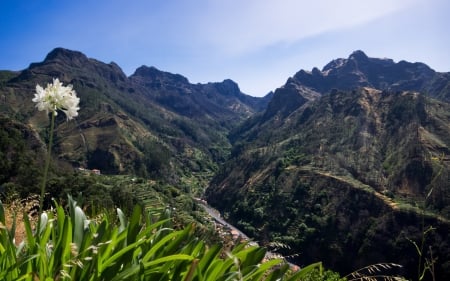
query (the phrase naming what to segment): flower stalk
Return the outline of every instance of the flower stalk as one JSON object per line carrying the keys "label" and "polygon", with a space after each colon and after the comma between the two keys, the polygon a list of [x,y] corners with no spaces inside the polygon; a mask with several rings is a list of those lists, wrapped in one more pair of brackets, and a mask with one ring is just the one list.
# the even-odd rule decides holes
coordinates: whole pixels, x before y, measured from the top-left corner
{"label": "flower stalk", "polygon": [[40,206],[40,213],[42,213],[47,179],[51,156],[51,150],[53,143],[53,139],[55,118],[59,109],[64,112],[68,121],[79,115],[78,114],[79,106],[79,99],[76,94],[71,85],[65,86],[60,82],[58,78],[54,78],[52,83],[48,84],[45,89],[38,84],[36,86],[36,92],[32,101],[35,102],[39,111],[46,111],[47,113],[51,112],[51,124],[47,154],[45,161],[44,173],[41,187]]}
{"label": "flower stalk", "polygon": [[47,155],[45,160],[44,173],[42,182],[41,187],[40,201],[39,208],[39,213],[42,213],[46,186],[47,178],[49,167],[51,156],[51,150],[53,143],[53,138],[54,128],[55,118],[56,114],[52,113],[51,120],[49,140],[49,142],[47,150]]}

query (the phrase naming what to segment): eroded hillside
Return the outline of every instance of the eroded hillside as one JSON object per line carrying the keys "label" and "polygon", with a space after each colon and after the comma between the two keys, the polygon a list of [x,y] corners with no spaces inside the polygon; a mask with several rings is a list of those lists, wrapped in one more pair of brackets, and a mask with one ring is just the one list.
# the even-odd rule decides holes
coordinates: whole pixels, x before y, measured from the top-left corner
{"label": "eroded hillside", "polygon": [[230,80],[226,80],[220,83],[192,84],[182,75],[164,72],[152,67],[141,66],[132,76],[127,77],[116,63],[107,64],[87,57],[80,52],[57,48],[50,52],[43,62],[33,63],[25,70],[18,72],[2,71],[0,77],[1,113],[11,117],[27,126],[45,141],[50,119],[45,114],[36,110],[31,100],[35,91],[36,83],[44,86],[54,78],[58,78],[65,84],[72,84],[80,99],[80,112],[75,121],[67,122],[63,116],[57,116],[56,125],[54,154],[56,159],[70,167],[83,167],[91,169],[98,169],[107,174],[132,174],[159,179],[178,185],[200,181],[200,187],[217,168],[217,163],[223,162],[228,155],[231,145],[225,135],[240,122],[266,106],[267,99],[251,97],[242,93],[237,84]]}
{"label": "eroded hillside", "polygon": [[277,90],[264,113],[255,116],[230,134],[234,144],[231,158],[215,176],[206,192],[207,200],[221,211],[248,235],[264,243],[274,241],[288,244],[292,248],[285,253],[297,255],[292,259],[301,264],[321,260],[339,272],[347,272],[371,263],[396,261],[404,265],[407,276],[414,277],[418,257],[412,241],[419,241],[429,225],[436,228],[426,239],[427,255],[432,254],[440,260],[435,269],[442,276],[450,275],[450,250],[448,236],[450,213],[450,189],[448,185],[450,146],[449,130],[450,120],[450,105],[446,102],[448,79],[448,73],[436,73],[425,65],[369,58],[361,52],[355,52],[347,59],[334,60],[322,70],[300,71]]}

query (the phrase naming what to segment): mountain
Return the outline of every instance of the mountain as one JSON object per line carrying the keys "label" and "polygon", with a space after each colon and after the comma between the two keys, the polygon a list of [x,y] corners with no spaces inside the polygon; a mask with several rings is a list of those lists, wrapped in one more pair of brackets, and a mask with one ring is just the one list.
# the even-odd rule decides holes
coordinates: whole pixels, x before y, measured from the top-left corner
{"label": "mountain", "polygon": [[79,116],[73,121],[67,122],[61,114],[57,116],[53,151],[59,167],[84,167],[90,169],[100,169],[103,174],[136,174],[180,184],[197,180],[205,180],[204,175],[209,176],[228,155],[231,147],[227,137],[228,132],[239,123],[255,113],[264,109],[268,102],[267,98],[257,98],[243,94],[236,83],[229,79],[218,83],[192,84],[182,75],[164,72],[152,67],[143,66],[137,69],[133,75],[127,77],[116,63],[107,64],[90,58],[80,52],[60,48],[56,48],[50,52],[42,62],[30,64],[28,68],[20,72],[0,71],[0,91],[1,101],[0,114],[21,123],[27,130],[29,136],[38,136],[40,142],[45,143],[49,122],[48,116],[42,112],[38,112],[32,101],[37,83],[44,87],[54,78],[58,78],[65,84],[72,84],[80,99],[80,107]]}
{"label": "mountain", "polygon": [[337,89],[349,91],[362,87],[366,87],[393,92],[402,91],[416,91],[428,96],[444,101],[450,102],[450,73],[444,73],[436,72],[426,65],[422,63],[413,63],[402,61],[396,63],[390,59],[369,58],[363,51],[355,51],[346,59],[341,58],[334,60],[323,67],[322,71],[315,67],[310,71],[300,70],[294,76],[289,78],[283,87],[276,89],[267,109],[264,114],[264,120],[272,119],[275,115],[284,117],[308,101],[312,100],[322,95],[330,93],[332,90]]}
{"label": "mountain", "polygon": [[[65,84],[72,84],[80,99],[79,117],[68,123],[62,113],[57,116],[49,190],[54,193],[63,192],[59,184],[79,186],[71,181],[77,176],[64,177],[76,168],[100,169],[103,174],[129,174],[148,179],[157,189],[190,210],[196,209],[186,198],[202,194],[208,184],[205,197],[235,225],[261,243],[282,242],[287,246],[280,251],[300,266],[321,260],[326,266],[344,273],[372,263],[391,262],[402,264],[407,278],[415,277],[419,262],[417,249],[422,250],[422,266],[425,258],[435,260],[434,271],[438,280],[450,275],[450,245],[448,239],[450,228],[450,190],[448,186],[450,148],[450,73],[438,73],[422,63],[396,62],[388,59],[370,58],[361,51],[354,52],[346,59],[336,59],[320,70],[300,71],[286,81],[285,85],[262,99],[245,95],[233,80],[203,84],[192,84],[186,77],[145,66],[140,67],[130,76],[125,75],[117,64],[100,62],[76,51],[56,47],[42,62],[34,63],[22,71],[0,71],[0,193],[21,192],[22,197],[37,191],[48,141],[49,116],[37,110],[32,101],[36,84],[45,85],[57,77]],[[115,190],[131,195],[134,190],[123,190],[118,186]]]}
{"label": "mountain", "polygon": [[173,111],[177,113],[191,118],[206,117],[214,119],[237,119],[251,116],[254,112],[263,110],[268,102],[263,102],[261,98],[256,98],[242,94],[238,86],[234,81],[227,79],[220,83],[213,83],[192,85],[186,78],[178,74],[173,74],[160,71],[153,67],[142,66],[136,70],[130,79],[134,84],[138,85],[147,91],[151,90],[150,98],[159,104],[169,108]]}
{"label": "mountain", "polygon": [[[450,188],[447,183],[450,172],[450,136],[449,73],[438,73],[421,63],[395,62],[387,59],[368,58],[362,51],[356,51],[346,59],[338,59],[326,65],[323,70],[299,71],[275,92],[266,110],[254,116],[232,131],[230,136],[233,146],[231,157],[216,174],[206,191],[206,199],[249,236],[263,243],[280,242],[288,245],[291,250],[285,250],[284,255],[297,255],[292,259],[299,265],[321,260],[329,267],[343,273],[374,263],[391,262],[402,264],[407,277],[412,278],[417,273],[418,255],[412,242],[419,243],[426,232],[423,256],[439,258],[434,270],[438,276],[450,276],[450,246],[448,238],[450,227]],[[433,231],[427,231],[428,226],[434,226]]]}
{"label": "mountain", "polygon": [[390,59],[369,58],[363,51],[355,51],[346,59],[336,59],[329,63],[320,71],[315,67],[311,72],[302,70],[298,72],[291,78],[292,82],[297,83],[312,89],[321,93],[328,93],[334,88],[342,90],[351,90],[357,87],[367,87],[384,90],[393,91],[417,91],[433,97],[448,101],[450,97],[448,95],[450,87],[449,81],[450,77],[450,73],[442,73],[436,72],[423,63],[413,63],[402,61],[396,63]]}

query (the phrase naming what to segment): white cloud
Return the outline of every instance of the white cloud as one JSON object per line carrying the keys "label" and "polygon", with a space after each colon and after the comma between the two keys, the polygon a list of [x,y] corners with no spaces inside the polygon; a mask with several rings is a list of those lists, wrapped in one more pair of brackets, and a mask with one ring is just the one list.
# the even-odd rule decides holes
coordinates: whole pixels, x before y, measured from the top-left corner
{"label": "white cloud", "polygon": [[197,31],[202,33],[206,41],[214,47],[219,48],[225,53],[231,55],[237,55],[275,44],[290,44],[305,38],[327,32],[355,26],[371,21],[415,4],[417,0],[401,0],[397,1],[387,0],[372,0],[368,1],[352,0],[333,1],[323,0],[308,1],[288,0],[255,0],[243,1],[237,0],[235,1],[209,1],[209,6],[198,15],[197,22]]}

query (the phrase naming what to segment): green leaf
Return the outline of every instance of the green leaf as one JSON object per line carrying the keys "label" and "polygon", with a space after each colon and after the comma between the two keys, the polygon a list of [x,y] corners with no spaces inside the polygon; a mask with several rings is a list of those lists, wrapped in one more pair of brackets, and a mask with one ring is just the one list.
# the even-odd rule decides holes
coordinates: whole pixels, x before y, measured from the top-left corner
{"label": "green leaf", "polygon": [[[41,233],[46,229],[48,221],[48,214],[45,212],[43,212],[40,216],[39,227],[40,225],[39,234],[43,234]],[[27,215],[25,212],[24,215]]]}
{"label": "green leaf", "polygon": [[115,276],[112,280],[129,280],[134,276],[139,274],[141,270],[141,265],[136,265],[129,267],[125,270]]}
{"label": "green leaf", "polygon": [[142,212],[142,208],[139,204],[134,207],[130,222],[128,226],[127,243],[128,244],[135,242],[140,229],[140,223]]}
{"label": "green leaf", "polygon": [[273,281],[282,280],[282,278],[289,268],[289,265],[287,264],[283,264],[282,266],[271,271],[269,275],[266,277],[264,281]]}
{"label": "green leaf", "polygon": [[49,242],[52,229],[52,222],[49,222],[47,215],[47,214],[43,213],[46,215],[46,219],[42,220],[41,223],[40,227],[39,244],[42,249],[45,249],[46,246]]}
{"label": "green leaf", "polygon": [[254,246],[252,246],[240,252],[235,254],[235,256],[239,258],[241,262],[241,267],[245,267],[253,265],[256,265],[262,261],[265,256],[266,250],[265,248]]}
{"label": "green leaf", "polygon": [[169,244],[165,246],[163,251],[161,253],[166,255],[174,253],[179,249],[181,244],[186,242],[187,241],[191,238],[190,234],[192,230],[192,224],[191,224],[186,227],[180,232],[179,231],[179,235],[175,235],[175,239],[171,240]]}
{"label": "green leaf", "polygon": [[174,255],[166,256],[159,258],[158,259],[143,263],[144,269],[145,272],[149,272],[153,269],[152,266],[163,263],[166,263],[172,261],[191,261],[195,259],[192,256],[184,254],[176,254]]}
{"label": "green leaf", "polygon": [[171,220],[169,219],[163,219],[165,220],[161,220],[154,223],[151,223],[147,222],[146,227],[141,231],[139,233],[137,237],[137,239],[140,239],[146,237],[154,231],[154,230],[164,226],[165,225]]}
{"label": "green leaf", "polygon": [[28,215],[24,215],[23,217],[25,230],[26,230],[26,234],[28,247],[31,252],[33,252],[35,247],[35,239],[33,235],[33,230],[32,232],[31,224],[28,218]]}
{"label": "green leaf", "polygon": [[198,267],[202,272],[206,272],[207,269],[218,255],[219,254],[222,247],[220,245],[216,244],[217,245],[214,245],[210,248],[209,249],[201,259]]}
{"label": "green leaf", "polygon": [[212,262],[207,271],[205,275],[208,279],[207,280],[215,281],[219,279],[219,277],[220,277],[230,270],[234,264],[234,262],[233,258],[227,258],[226,260],[216,259]]}
{"label": "green leaf", "polygon": [[[179,234],[184,233],[183,229],[180,231],[172,232],[166,235],[159,241],[156,244],[152,245],[151,249],[147,252],[143,258],[143,262],[147,262],[152,259],[159,253],[160,254],[165,251],[166,244],[170,241],[178,237],[178,240],[182,235]],[[185,238],[184,236],[181,238]]]}
{"label": "green leaf", "polygon": [[305,279],[315,270],[319,270],[321,276],[323,269],[322,264],[321,262],[317,262],[309,265],[301,269],[293,275],[289,277],[286,281],[293,281]]}
{"label": "green leaf", "polygon": [[125,230],[127,226],[127,220],[125,215],[122,211],[121,209],[117,208],[117,212],[120,224],[119,228],[119,232],[121,232]]}
{"label": "green leaf", "polygon": [[84,213],[80,207],[79,206],[75,206],[74,211],[74,220],[73,233],[73,237],[74,241],[78,248],[79,249],[81,248],[81,244],[83,240],[85,224],[85,222],[87,219]]}
{"label": "green leaf", "polygon": [[140,266],[137,265],[129,268],[118,274],[110,281],[128,280],[132,277],[140,272],[145,276],[155,272],[159,272],[164,274],[166,272],[160,272],[161,268],[159,267],[155,267],[155,265],[168,263],[178,261],[192,261],[193,259],[190,255],[179,254],[175,255],[167,256],[145,263]]}
{"label": "green leaf", "polygon": [[15,236],[16,226],[16,213],[14,212],[13,214],[12,223],[11,227],[8,232],[9,232],[9,236],[12,240]]}
{"label": "green leaf", "polygon": [[144,241],[146,240],[140,240],[123,248],[117,252],[112,256],[105,260],[103,264],[101,266],[100,272],[102,272],[109,266],[113,263],[118,262],[121,264],[126,262],[123,258],[126,253],[130,251],[132,251],[137,247],[146,242]]}
{"label": "green leaf", "polygon": [[283,260],[279,259],[274,259],[263,263],[257,266],[256,267],[252,272],[246,273],[244,272],[246,272],[245,267],[242,271],[245,277],[244,279],[247,280],[258,280],[267,273],[270,269],[283,263]]}

